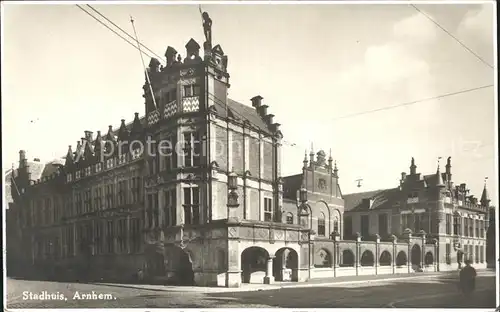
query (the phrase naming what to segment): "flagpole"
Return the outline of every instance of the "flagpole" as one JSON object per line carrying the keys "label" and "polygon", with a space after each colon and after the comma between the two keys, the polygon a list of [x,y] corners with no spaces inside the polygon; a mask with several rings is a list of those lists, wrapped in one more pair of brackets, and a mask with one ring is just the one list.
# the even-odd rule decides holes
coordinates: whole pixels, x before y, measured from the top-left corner
{"label": "flagpole", "polygon": [[132,25],[138,48],[140,55],[143,68],[146,74],[146,77],[149,87],[155,109],[158,109],[156,103],[155,96],[153,92],[152,86],[150,80],[149,73],[146,69],[144,61],[140,43],[138,37],[132,16],[130,16]]}

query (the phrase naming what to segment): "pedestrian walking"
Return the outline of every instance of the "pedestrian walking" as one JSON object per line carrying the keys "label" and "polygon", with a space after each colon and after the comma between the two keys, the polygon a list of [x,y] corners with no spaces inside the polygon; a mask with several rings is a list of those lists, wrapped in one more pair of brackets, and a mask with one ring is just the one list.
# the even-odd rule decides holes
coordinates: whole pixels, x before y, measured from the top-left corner
{"label": "pedestrian walking", "polygon": [[472,294],[472,293],[475,289],[475,281],[477,274],[476,270],[471,266],[471,261],[466,259],[465,263],[465,267],[460,271],[460,289],[464,295],[468,296]]}

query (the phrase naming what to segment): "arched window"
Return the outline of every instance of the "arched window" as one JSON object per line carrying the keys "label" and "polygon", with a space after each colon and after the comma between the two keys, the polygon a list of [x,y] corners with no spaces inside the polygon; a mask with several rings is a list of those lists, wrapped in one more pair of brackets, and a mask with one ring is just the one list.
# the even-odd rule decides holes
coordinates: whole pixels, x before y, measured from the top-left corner
{"label": "arched window", "polygon": [[333,232],[340,234],[339,229],[339,221],[338,217],[334,217],[333,224]]}
{"label": "arched window", "polygon": [[318,218],[318,236],[325,236],[325,215],[322,213],[321,212]]}
{"label": "arched window", "polygon": [[293,214],[289,212],[286,216],[286,224],[294,224],[294,221]]}

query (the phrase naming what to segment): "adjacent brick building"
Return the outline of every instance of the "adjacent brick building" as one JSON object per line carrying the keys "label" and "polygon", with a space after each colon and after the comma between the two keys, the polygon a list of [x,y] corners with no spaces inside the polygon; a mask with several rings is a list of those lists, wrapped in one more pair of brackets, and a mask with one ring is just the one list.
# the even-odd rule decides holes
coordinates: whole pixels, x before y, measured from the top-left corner
{"label": "adjacent brick building", "polygon": [[[345,204],[344,231],[344,237],[354,237],[358,232],[363,239],[369,239],[376,234],[380,235],[381,239],[390,239],[390,235],[395,235],[399,237],[409,234],[420,236],[424,234],[427,240],[431,239],[437,241],[437,249],[439,253],[439,270],[455,269],[467,259],[471,260],[476,267],[486,267],[486,234],[490,220],[490,200],[485,186],[480,199],[470,195],[465,183],[457,185],[452,181],[451,158],[448,157],[445,172],[440,172],[439,165],[436,173],[427,175],[417,174],[417,168],[412,158],[409,175],[403,172],[401,176],[400,185],[394,188],[344,195]],[[430,256],[423,255],[420,247],[415,247],[409,256],[413,265],[422,266],[432,263]]]}

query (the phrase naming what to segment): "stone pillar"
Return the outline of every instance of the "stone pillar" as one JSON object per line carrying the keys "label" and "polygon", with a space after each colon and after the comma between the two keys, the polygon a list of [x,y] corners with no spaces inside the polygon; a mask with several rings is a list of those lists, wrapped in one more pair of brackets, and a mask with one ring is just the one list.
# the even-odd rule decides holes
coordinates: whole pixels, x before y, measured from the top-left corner
{"label": "stone pillar", "polygon": [[240,254],[239,249],[239,244],[237,240],[228,240],[227,261],[227,270],[226,274],[225,287],[231,288],[235,288],[240,287],[242,282],[241,279],[241,259],[239,255]]}
{"label": "stone pillar", "polygon": [[422,233],[422,246],[421,251],[422,249],[421,256],[421,266],[422,270],[425,270],[425,257],[426,251],[425,247],[426,239],[426,234],[424,233]]}
{"label": "stone pillar", "polygon": [[264,284],[270,284],[274,283],[273,268],[273,259],[276,257],[274,256],[269,256],[267,263],[266,275],[264,278]]}
{"label": "stone pillar", "polygon": [[355,261],[356,275],[359,275],[359,271],[361,256],[360,250],[361,246],[361,237],[360,233],[356,233],[357,237],[356,238],[356,246]]}
{"label": "stone pillar", "polygon": [[378,275],[378,271],[380,266],[379,260],[380,262],[380,236],[379,234],[375,234],[376,239],[375,242],[376,242],[375,249],[374,263],[375,271],[375,275]]}
{"label": "stone pillar", "polygon": [[397,237],[394,235],[391,236],[392,242],[392,258],[391,256],[392,273],[395,274],[396,272],[396,266],[397,250],[396,246],[397,242]]}
{"label": "stone pillar", "polygon": [[408,273],[411,273],[412,265],[412,259],[411,246],[412,234],[410,233],[407,234],[408,238],[408,257],[407,261]]}

